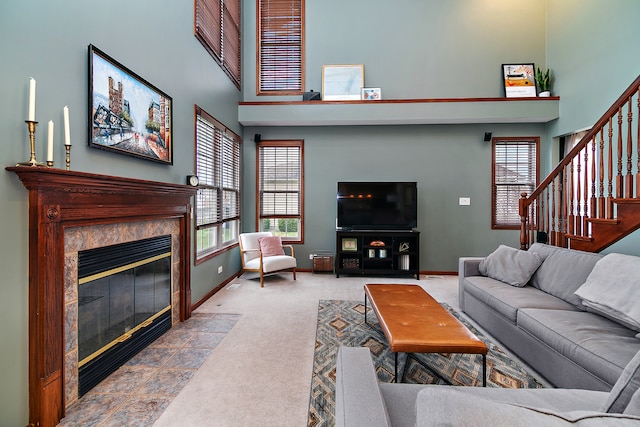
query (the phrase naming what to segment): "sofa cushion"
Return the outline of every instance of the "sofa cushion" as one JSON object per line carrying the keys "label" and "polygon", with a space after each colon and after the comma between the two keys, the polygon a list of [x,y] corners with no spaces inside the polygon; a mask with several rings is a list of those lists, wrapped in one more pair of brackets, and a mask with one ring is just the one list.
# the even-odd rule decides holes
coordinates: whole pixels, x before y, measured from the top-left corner
{"label": "sofa cushion", "polygon": [[635,391],[635,392],[632,396],[623,413],[636,416],[640,416],[640,389],[639,389]]}
{"label": "sofa cushion", "polygon": [[640,340],[636,339],[633,331],[601,316],[590,312],[538,309],[530,309],[526,308],[518,311],[517,322],[518,327],[531,335],[553,350],[610,384],[614,384],[628,363],[640,349]]}
{"label": "sofa cushion", "polygon": [[550,294],[569,302],[581,310],[586,310],[581,299],[573,293],[584,283],[595,265],[604,255],[550,246],[545,244],[535,243],[529,248],[529,252],[538,253],[544,260],[532,276],[530,284]]}
{"label": "sofa cushion", "polygon": [[[633,397],[640,388],[640,352],[638,352],[625,367],[622,373],[612,389],[601,410],[605,412],[622,413],[626,410]],[[635,407],[638,403],[636,399],[629,411],[633,413]]]}
{"label": "sofa cushion", "polygon": [[427,387],[418,394],[416,405],[416,426],[485,426],[590,426],[633,426],[640,422],[640,418],[632,415],[611,414],[595,411],[571,411],[563,412],[545,408],[539,408],[527,405],[498,401],[478,396],[467,392],[466,388],[454,387],[435,389]]}
{"label": "sofa cushion", "polygon": [[558,298],[530,286],[526,286],[522,288],[518,288],[508,285],[503,282],[487,277],[479,276],[467,277],[464,283],[465,291],[505,317],[515,324],[518,309],[525,308],[543,308],[561,310],[577,310],[574,306]]}
{"label": "sofa cushion", "polygon": [[481,274],[509,284],[513,286],[521,287],[526,285],[532,275],[541,264],[542,259],[538,254],[517,249],[512,248],[505,245],[500,245],[496,250],[480,262],[479,269]]}
{"label": "sofa cushion", "polygon": [[581,298],[584,305],[599,313],[636,331],[640,331],[640,257],[612,253],[605,256],[597,262],[583,285],[575,291],[576,295]]}

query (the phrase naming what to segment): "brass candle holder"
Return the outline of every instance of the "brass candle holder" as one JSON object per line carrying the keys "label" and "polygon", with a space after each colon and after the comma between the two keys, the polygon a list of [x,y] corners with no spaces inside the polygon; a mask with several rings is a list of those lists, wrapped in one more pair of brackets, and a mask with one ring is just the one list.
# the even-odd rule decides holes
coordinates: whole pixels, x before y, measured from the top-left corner
{"label": "brass candle holder", "polygon": [[35,149],[35,129],[38,122],[30,120],[25,121],[27,124],[29,133],[30,145],[30,157],[29,161],[16,164],[16,166],[46,166],[46,164],[36,160]]}
{"label": "brass candle holder", "polygon": [[71,144],[65,144],[66,158],[66,170],[70,170],[70,158]]}

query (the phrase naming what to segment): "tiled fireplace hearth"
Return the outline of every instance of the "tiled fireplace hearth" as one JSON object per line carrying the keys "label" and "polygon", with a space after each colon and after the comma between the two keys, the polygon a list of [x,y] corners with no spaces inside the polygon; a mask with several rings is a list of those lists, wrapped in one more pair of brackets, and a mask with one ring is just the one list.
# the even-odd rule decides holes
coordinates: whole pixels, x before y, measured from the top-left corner
{"label": "tiled fireplace hearth", "polygon": [[77,315],[78,311],[78,253],[84,250],[165,235],[171,235],[171,316],[173,323],[185,320],[190,316],[190,242],[189,235],[191,208],[190,199],[196,190],[188,186],[37,167],[9,167],[9,171],[15,172],[29,192],[29,399],[30,425],[55,426],[64,415],[66,407],[78,399]]}

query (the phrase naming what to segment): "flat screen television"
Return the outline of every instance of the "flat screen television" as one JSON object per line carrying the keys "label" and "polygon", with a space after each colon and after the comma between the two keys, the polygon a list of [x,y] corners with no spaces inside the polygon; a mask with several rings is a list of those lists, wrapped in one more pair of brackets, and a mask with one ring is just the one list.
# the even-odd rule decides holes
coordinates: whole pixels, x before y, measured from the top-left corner
{"label": "flat screen television", "polygon": [[338,182],[337,197],[337,227],[341,229],[382,230],[386,229],[393,230],[409,230],[417,227],[417,182]]}

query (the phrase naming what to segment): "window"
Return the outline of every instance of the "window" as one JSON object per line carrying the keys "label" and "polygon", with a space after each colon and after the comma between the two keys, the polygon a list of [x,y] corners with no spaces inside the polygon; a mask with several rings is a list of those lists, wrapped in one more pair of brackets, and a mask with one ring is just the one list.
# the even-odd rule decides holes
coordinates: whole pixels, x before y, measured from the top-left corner
{"label": "window", "polygon": [[240,138],[196,105],[196,173],[200,181],[198,192],[195,199],[196,219],[196,261],[202,261],[209,258],[219,251],[235,245],[238,241],[240,210]]}
{"label": "window", "polygon": [[519,203],[521,193],[525,192],[530,195],[536,187],[538,182],[539,144],[539,137],[528,137],[524,138],[493,138],[492,175],[492,229],[520,229]]}
{"label": "window", "polygon": [[194,29],[196,38],[202,43],[205,48],[214,58],[239,89],[241,72],[240,66],[241,48],[241,0],[195,0],[194,21]]}
{"label": "window", "polygon": [[257,7],[257,95],[282,95],[301,94],[304,90],[303,82],[304,78],[304,0],[257,0]]}
{"label": "window", "polygon": [[257,166],[257,202],[258,212],[256,229],[263,231],[270,231],[275,235],[281,236],[284,241],[296,243],[303,243],[304,205],[303,198],[304,179],[303,168],[304,159],[303,140],[293,141],[262,141],[257,144],[258,153]]}

